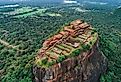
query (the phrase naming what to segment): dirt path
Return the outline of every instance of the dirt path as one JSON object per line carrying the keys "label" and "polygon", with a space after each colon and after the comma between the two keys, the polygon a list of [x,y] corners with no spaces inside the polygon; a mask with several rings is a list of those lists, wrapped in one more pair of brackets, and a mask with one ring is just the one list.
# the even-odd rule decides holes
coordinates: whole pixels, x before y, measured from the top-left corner
{"label": "dirt path", "polygon": [[22,51],[20,52],[25,51],[27,50],[21,50],[19,49],[19,45],[16,46],[12,45],[5,41],[0,39],[0,44],[1,44],[9,48],[16,49],[18,51]]}
{"label": "dirt path", "polygon": [[9,43],[5,41],[0,39],[0,43],[9,48],[12,48],[17,49],[18,46],[14,46],[9,44]]}

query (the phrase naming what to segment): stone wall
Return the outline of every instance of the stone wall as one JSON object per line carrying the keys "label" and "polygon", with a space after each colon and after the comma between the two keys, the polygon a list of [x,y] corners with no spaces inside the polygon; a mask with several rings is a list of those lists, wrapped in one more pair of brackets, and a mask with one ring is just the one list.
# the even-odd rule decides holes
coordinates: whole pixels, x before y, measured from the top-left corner
{"label": "stone wall", "polygon": [[92,49],[86,52],[79,52],[81,53],[80,55],[75,57],[69,58],[60,63],[56,64],[49,68],[48,69],[35,67],[33,69],[33,73],[35,76],[35,81],[38,82],[100,82],[98,81],[100,76],[100,75],[106,71],[107,67],[107,61],[103,54],[102,54],[98,48],[98,42],[97,42],[93,45]]}

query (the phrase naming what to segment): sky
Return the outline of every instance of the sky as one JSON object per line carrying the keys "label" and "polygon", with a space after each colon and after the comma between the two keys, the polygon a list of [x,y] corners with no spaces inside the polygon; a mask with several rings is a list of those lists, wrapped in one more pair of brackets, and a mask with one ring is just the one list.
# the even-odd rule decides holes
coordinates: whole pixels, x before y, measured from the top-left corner
{"label": "sky", "polygon": [[[34,2],[39,2],[37,1],[42,2],[64,2],[64,0],[0,0],[0,4],[2,2],[17,2],[22,1],[22,2],[26,1],[30,1],[31,3],[31,1]],[[121,3],[121,0],[74,0],[80,2],[86,1],[95,2],[102,2],[115,3]]]}
{"label": "sky", "polygon": [[[121,0],[74,0],[77,1],[112,1],[110,2],[115,1],[121,1]],[[1,1],[38,1],[36,0],[0,0]],[[63,0],[37,0],[40,1],[65,1]]]}

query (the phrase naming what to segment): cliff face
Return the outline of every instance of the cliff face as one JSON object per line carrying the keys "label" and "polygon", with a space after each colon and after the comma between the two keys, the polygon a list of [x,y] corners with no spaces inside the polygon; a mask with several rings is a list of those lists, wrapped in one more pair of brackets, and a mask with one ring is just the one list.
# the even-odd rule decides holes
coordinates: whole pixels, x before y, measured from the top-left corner
{"label": "cliff face", "polygon": [[35,67],[33,71],[33,74],[34,72],[36,82],[99,82],[99,78],[102,73],[106,72],[107,66],[107,61],[106,59],[100,51],[99,52],[98,46],[98,42],[96,42],[90,50],[86,52],[81,53],[79,56],[70,58],[67,59],[62,62],[52,66],[51,68],[47,68],[49,69]]}
{"label": "cliff face", "polygon": [[102,54],[98,48],[98,35],[93,29],[91,26],[84,22],[79,20],[77,20],[70,23],[69,26],[65,26],[63,30],[56,35],[55,35],[47,40],[43,43],[43,46],[38,53],[37,57],[36,58],[36,64],[34,68],[33,69],[33,73],[35,76],[35,81],[38,82],[98,82],[100,75],[106,71],[107,67],[107,63],[106,59],[103,54]]}

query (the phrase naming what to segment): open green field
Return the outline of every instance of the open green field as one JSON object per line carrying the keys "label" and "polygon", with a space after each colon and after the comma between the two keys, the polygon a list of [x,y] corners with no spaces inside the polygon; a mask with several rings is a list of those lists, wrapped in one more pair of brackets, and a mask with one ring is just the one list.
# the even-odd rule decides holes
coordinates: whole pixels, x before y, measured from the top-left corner
{"label": "open green field", "polygon": [[31,7],[21,7],[23,8],[18,8],[13,11],[11,11],[3,14],[14,15],[18,14],[22,13],[20,14],[24,13],[29,12],[33,10]]}
{"label": "open green field", "polygon": [[[25,18],[29,16],[30,17],[31,15],[31,17],[36,15],[43,16],[53,16],[51,17],[58,16],[63,16],[61,14],[57,13],[50,12],[46,12],[47,9],[50,9],[48,8],[44,8],[32,7],[34,8],[30,7],[19,7],[21,8],[12,9],[12,12],[10,9],[6,12],[4,12],[4,9],[2,9],[3,13],[3,15],[6,15],[17,18],[25,17]],[[1,14],[2,14],[2,13],[1,12]]]}
{"label": "open green field", "polygon": [[30,13],[27,9],[28,13],[24,13],[19,15],[14,16],[14,17],[19,18],[20,17],[24,17],[31,16],[37,14],[43,15],[43,13],[47,10],[45,9],[37,9],[35,10],[31,12]]}
{"label": "open green field", "polygon": [[[77,8],[81,8],[81,6],[73,6],[69,8],[65,4],[64,6],[60,5],[58,9],[58,7],[45,9],[36,9],[38,10],[30,13],[19,15],[9,17],[3,16],[5,15],[0,15],[1,19],[0,20],[0,82],[32,82],[33,77],[32,70],[34,59],[38,50],[42,47],[42,43],[49,37],[46,37],[55,33],[55,31],[56,31],[64,26],[68,23],[76,19],[82,19],[91,24],[94,29],[95,27],[97,31],[98,31],[100,43],[100,48],[101,50],[108,59],[108,68],[107,73],[101,76],[101,82],[121,82],[121,21],[120,8],[119,10],[105,11],[96,11],[90,10],[90,12],[82,12],[78,9],[77,10],[73,9],[73,8],[77,7]],[[31,9],[25,9],[26,12],[31,11]],[[24,10],[20,10],[16,12],[21,12]],[[43,11],[45,15],[41,14]],[[35,13],[39,13],[39,14],[35,14]],[[56,13],[54,14],[51,13]]]}

